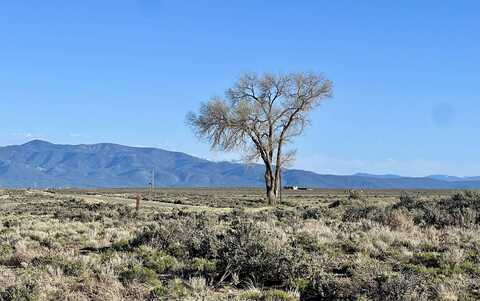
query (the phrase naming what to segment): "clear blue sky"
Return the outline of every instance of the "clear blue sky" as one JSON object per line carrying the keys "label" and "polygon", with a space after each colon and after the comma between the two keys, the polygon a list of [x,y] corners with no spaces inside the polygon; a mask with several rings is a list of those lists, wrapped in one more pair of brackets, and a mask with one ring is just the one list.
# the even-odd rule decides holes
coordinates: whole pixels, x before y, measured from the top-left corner
{"label": "clear blue sky", "polygon": [[480,175],[480,142],[478,138],[480,109],[480,3],[476,1],[252,1],[84,0],[80,1],[42,0],[14,0],[0,3],[0,145],[19,144],[37,137],[57,143],[83,143],[112,142],[137,146],[155,146],[218,160],[236,156],[210,152],[206,144],[199,143],[185,124],[185,114],[213,95],[220,95],[243,72],[270,72],[315,71],[323,72],[335,82],[335,97],[312,114],[312,126],[297,140],[298,158],[294,166],[324,173],[349,174],[357,172],[388,173],[417,176],[438,173],[456,175]]}

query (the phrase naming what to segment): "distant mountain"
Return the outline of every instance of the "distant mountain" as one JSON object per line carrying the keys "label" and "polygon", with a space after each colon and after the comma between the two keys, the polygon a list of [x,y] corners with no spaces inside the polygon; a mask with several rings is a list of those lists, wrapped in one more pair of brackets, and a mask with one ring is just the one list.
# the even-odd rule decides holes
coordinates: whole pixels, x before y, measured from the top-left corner
{"label": "distant mountain", "polygon": [[[16,188],[23,187],[71,187],[88,188],[111,187],[146,187],[150,181],[152,170],[155,170],[156,185],[166,187],[263,187],[263,165],[248,165],[226,162],[213,162],[182,153],[153,148],[138,148],[106,143],[89,145],[60,145],[38,140],[21,145],[0,147],[0,186]],[[433,189],[469,189],[480,188],[480,178],[463,178],[454,181],[447,178],[440,178],[436,176],[421,178],[402,177],[393,175],[380,175],[358,174],[350,176],[322,175],[304,170],[286,170],[283,177],[285,185],[293,185],[323,188],[362,188]]]}
{"label": "distant mountain", "polygon": [[426,178],[428,178],[445,181],[453,182],[472,181],[480,181],[480,177],[460,177],[444,175],[431,175]]}
{"label": "distant mountain", "polygon": [[357,173],[352,176],[365,177],[369,178],[386,179],[397,179],[402,178],[401,176],[397,175],[393,175],[389,174],[385,175],[377,175],[365,173]]}
{"label": "distant mountain", "polygon": [[427,176],[427,178],[439,180],[443,181],[447,181],[451,182],[460,181],[466,180],[466,178],[453,176],[443,175],[429,175],[431,176]]}

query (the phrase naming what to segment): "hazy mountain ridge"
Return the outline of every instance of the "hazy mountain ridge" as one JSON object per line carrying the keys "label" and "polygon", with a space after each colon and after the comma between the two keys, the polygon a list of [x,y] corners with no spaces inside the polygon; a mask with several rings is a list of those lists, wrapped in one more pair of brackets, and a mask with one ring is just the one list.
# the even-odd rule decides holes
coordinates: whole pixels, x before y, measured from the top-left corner
{"label": "hazy mountain ridge", "polygon": [[[214,162],[181,153],[152,148],[139,148],[107,143],[88,145],[60,145],[38,140],[21,145],[0,147],[0,187],[79,187],[83,188],[106,187],[143,187],[149,183],[152,169],[155,169],[156,181],[157,186],[182,187],[234,187],[263,186],[263,167],[259,165],[248,165],[226,162]],[[358,174],[350,176],[322,175],[304,170],[285,170],[283,179],[286,185],[294,185],[325,188],[393,188],[406,189],[410,188],[427,189],[467,189],[480,188],[480,177],[463,178],[443,176],[433,176],[422,178],[403,177],[394,175],[380,175]]]}
{"label": "hazy mountain ridge", "polygon": [[430,178],[439,180],[452,182],[467,181],[480,181],[480,177],[476,176],[477,177],[462,177],[443,175],[431,175],[427,177]]}

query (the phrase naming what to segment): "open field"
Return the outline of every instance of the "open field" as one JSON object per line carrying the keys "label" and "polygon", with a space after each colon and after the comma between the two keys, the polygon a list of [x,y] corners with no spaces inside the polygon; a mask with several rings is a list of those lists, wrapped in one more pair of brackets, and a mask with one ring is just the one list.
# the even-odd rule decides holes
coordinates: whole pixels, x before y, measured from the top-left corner
{"label": "open field", "polygon": [[[89,191],[75,190],[49,191],[2,190],[0,196],[0,300],[405,300],[480,300],[480,195],[476,192],[436,191],[390,191],[374,190],[350,194],[342,190],[285,191],[283,204],[275,208],[266,207],[262,190],[250,189],[159,189],[153,194],[131,189]],[[135,198],[140,193],[142,198],[140,212],[135,212]]]}

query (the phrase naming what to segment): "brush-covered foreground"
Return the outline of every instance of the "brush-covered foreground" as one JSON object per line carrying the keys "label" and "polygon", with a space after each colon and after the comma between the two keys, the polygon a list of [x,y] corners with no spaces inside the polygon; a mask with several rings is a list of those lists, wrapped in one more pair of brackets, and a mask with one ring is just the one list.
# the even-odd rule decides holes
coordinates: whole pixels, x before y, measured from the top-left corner
{"label": "brush-covered foreground", "polygon": [[168,190],[157,192],[153,200],[144,199],[138,215],[134,207],[135,191],[1,191],[0,199],[0,300],[294,300],[480,300],[480,194],[473,192],[385,192],[347,193],[340,191],[291,192],[285,195],[283,204],[276,208],[264,207],[261,191],[239,190]]}

